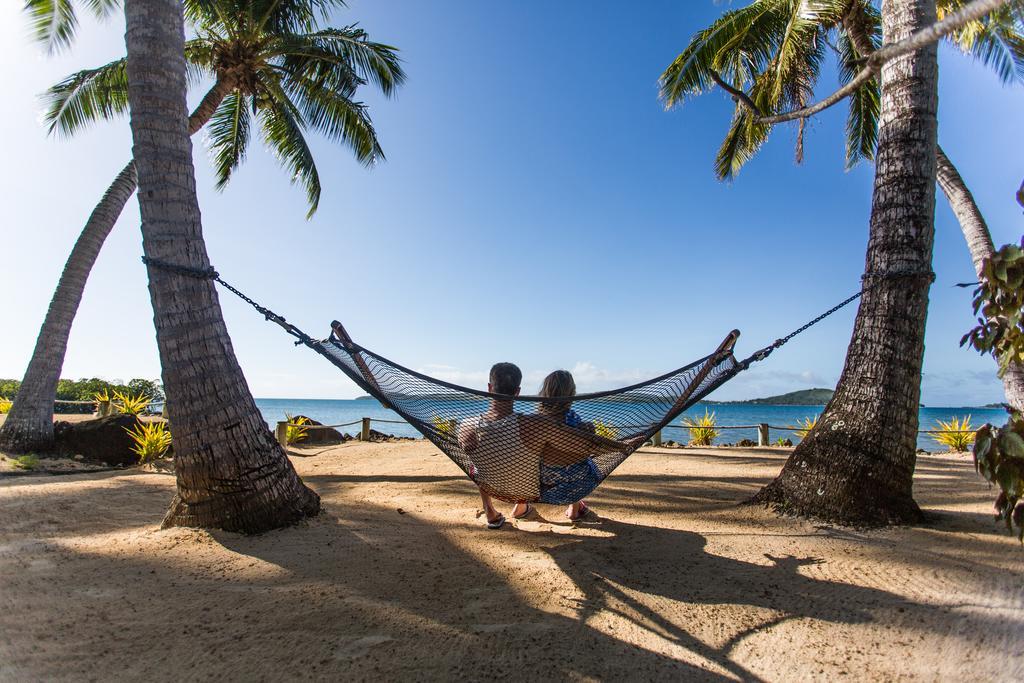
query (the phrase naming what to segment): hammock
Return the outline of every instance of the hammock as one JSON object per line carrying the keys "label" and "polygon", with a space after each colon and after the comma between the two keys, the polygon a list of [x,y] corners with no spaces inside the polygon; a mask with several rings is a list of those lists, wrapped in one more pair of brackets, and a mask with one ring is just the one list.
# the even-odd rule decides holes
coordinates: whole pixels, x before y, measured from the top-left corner
{"label": "hammock", "polygon": [[[569,504],[585,497],[632,453],[677,416],[737,373],[741,367],[731,352],[740,332],[732,331],[715,352],[681,368],[642,383],[611,391],[578,395],[572,398],[512,397],[466,388],[430,377],[393,362],[353,342],[340,323],[334,321],[330,338],[314,342],[310,346],[340,369],[360,387],[407,421],[456,463],[480,487],[499,500]],[[578,426],[569,426],[565,419],[571,408]],[[481,418],[491,411],[504,415],[497,419]]]}
{"label": "hammock", "polygon": [[[191,277],[215,280],[296,338],[296,345],[306,345],[330,361],[365,391],[395,412],[438,447],[482,489],[499,500],[567,504],[582,500],[631,454],[679,415],[754,362],[762,360],[790,339],[861,296],[867,287],[788,335],[739,362],[732,352],[740,331],[731,331],[713,353],[669,373],[629,387],[571,397],[506,396],[455,385],[406,368],[354,342],[340,323],[334,320],[330,337],[318,341],[222,280],[213,268],[197,269],[142,257],[145,264]],[[567,420],[571,408],[573,420]]]}

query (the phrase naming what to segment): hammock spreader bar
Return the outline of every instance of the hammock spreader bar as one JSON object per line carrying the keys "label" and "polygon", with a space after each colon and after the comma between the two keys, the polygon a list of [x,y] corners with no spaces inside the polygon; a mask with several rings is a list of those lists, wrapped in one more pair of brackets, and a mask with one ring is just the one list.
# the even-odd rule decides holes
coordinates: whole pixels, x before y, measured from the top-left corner
{"label": "hammock spreader bar", "polygon": [[355,343],[340,323],[334,320],[330,337],[318,341],[222,280],[213,267],[193,268],[142,257],[146,265],[190,277],[215,280],[298,340],[294,343],[308,346],[331,362],[364,391],[401,416],[441,450],[482,489],[501,500],[566,504],[583,499],[632,453],[692,405],[796,335],[860,297],[865,288],[802,327],[740,362],[732,354],[740,331],[731,331],[713,353],[661,376],[623,388],[565,398],[496,395],[433,378],[400,365]]}

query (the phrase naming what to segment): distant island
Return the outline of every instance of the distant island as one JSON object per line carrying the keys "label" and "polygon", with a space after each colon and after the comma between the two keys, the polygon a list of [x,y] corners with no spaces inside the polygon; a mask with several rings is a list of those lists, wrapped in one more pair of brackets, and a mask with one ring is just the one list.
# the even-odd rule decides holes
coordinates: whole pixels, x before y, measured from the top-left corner
{"label": "distant island", "polygon": [[362,396],[358,396],[353,400],[372,400],[373,398],[372,396],[368,395],[360,395]]}
{"label": "distant island", "polygon": [[824,388],[814,388],[795,391],[775,396],[737,401],[703,401],[703,403],[718,405],[751,405],[756,404],[779,405],[826,405],[833,395],[833,390]]}

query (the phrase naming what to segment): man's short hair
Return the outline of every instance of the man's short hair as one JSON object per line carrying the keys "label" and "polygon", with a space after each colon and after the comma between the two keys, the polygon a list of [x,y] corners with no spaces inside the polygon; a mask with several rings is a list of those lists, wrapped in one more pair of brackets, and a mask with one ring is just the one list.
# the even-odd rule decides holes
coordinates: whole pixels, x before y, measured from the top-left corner
{"label": "man's short hair", "polygon": [[494,364],[490,370],[489,379],[493,393],[513,396],[520,389],[522,377],[522,372],[515,364],[507,362],[502,362]]}

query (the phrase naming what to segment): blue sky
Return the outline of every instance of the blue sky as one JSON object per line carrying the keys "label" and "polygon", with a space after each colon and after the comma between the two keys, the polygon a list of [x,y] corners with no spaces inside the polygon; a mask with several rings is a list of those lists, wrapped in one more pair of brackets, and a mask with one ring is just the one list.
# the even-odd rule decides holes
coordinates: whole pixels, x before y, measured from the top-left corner
{"label": "blue sky", "polygon": [[[392,100],[365,91],[388,161],[367,171],[344,148],[314,138],[324,192],[318,214],[307,222],[304,195],[255,139],[247,162],[224,192],[216,192],[201,133],[193,140],[205,235],[212,260],[224,278],[318,337],[338,317],[359,342],[404,364],[464,383],[479,385],[492,361],[513,360],[526,372],[526,391],[554,367],[572,369],[582,390],[612,387],[680,366],[710,351],[732,327],[742,329],[739,354],[761,347],[857,290],[864,262],[873,169],[869,164],[844,172],[841,105],[809,123],[805,164],[793,164],[794,127],[779,126],[760,155],[731,184],[715,181],[712,161],[730,118],[732,102],[716,91],[667,113],[657,98],[657,77],[695,32],[729,6],[719,2],[583,3],[354,0],[332,23],[360,23],[374,39],[400,47],[409,82]],[[62,264],[89,212],[131,152],[127,120],[94,126],[71,141],[45,136],[36,95],[69,72],[123,56],[123,22],[84,22],[74,51],[51,58],[30,42],[18,2],[0,6],[6,162],[0,168],[4,199],[1,377],[21,377]],[[984,67],[946,47],[940,53],[940,141],[975,193],[998,244],[1020,239],[1023,216],[1012,198],[1024,172],[1019,124],[1024,89],[1003,87]],[[133,198],[103,250],[74,325],[63,377],[157,377],[159,370],[138,227],[138,208]],[[971,405],[1002,399],[992,362],[957,346],[972,322],[969,292],[951,285],[974,278],[963,237],[940,193],[936,213],[935,283],[929,315],[922,400],[929,405]],[[347,398],[361,393],[342,375],[223,291],[221,301],[239,359],[256,397]],[[744,398],[815,386],[833,386],[841,370],[855,310],[850,306],[717,392],[716,399]]]}

